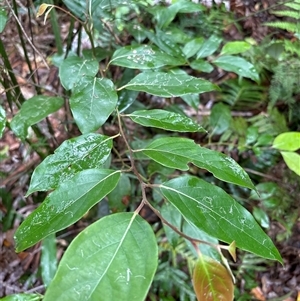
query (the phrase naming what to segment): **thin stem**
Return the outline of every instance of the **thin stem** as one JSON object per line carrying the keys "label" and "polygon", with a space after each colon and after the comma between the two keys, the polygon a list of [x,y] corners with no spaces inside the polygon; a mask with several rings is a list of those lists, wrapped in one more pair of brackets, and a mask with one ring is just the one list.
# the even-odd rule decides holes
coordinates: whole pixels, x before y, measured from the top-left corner
{"label": "thin stem", "polygon": [[20,27],[21,30],[26,38],[28,42],[36,53],[38,53],[46,67],[48,68],[46,69],[50,69],[49,66],[43,56],[36,48],[33,44],[31,40],[28,36],[22,25],[19,20],[10,4],[8,0],[5,0],[7,5],[9,8],[12,14]]}

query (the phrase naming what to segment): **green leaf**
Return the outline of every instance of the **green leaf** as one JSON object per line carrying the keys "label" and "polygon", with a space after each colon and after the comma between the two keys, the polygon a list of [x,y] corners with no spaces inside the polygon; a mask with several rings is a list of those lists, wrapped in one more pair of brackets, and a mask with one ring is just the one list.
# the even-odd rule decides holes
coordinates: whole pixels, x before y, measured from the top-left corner
{"label": "green leaf", "polygon": [[289,152],[281,151],[281,155],[282,155],[285,162],[290,170],[294,171],[299,177],[300,175],[300,156],[298,153],[294,152]]}
{"label": "green leaf", "polygon": [[7,19],[8,19],[7,16],[6,10],[2,7],[0,7],[0,32],[1,34],[4,29],[6,25]]}
{"label": "green leaf", "polygon": [[242,53],[250,49],[251,47],[252,46],[248,43],[244,41],[232,41],[234,42],[229,42],[224,45],[221,51],[221,54],[219,55],[223,55],[225,54],[229,55]]}
{"label": "green leaf", "polygon": [[59,97],[54,97],[39,95],[40,96],[35,96],[25,101],[22,105],[20,110],[17,114],[12,120],[10,124],[11,128],[17,136],[24,140],[27,135],[27,129],[31,126],[37,123],[46,117],[50,114],[58,110],[64,103],[63,98]]}
{"label": "green leaf", "polygon": [[211,55],[218,49],[221,42],[222,42],[222,38],[220,38],[214,35],[213,35],[203,43],[197,54],[197,59],[207,57],[210,55]]}
{"label": "green leaf", "polygon": [[103,199],[117,185],[120,175],[120,171],[91,169],[78,172],[74,177],[58,186],[56,190],[48,195],[41,205],[30,214],[20,226],[15,233],[16,248],[17,252],[21,251],[33,245],[42,239],[53,233],[57,232],[69,226],[77,221],[94,205]]}
{"label": "green leaf", "polygon": [[147,93],[163,97],[170,97],[179,96],[192,93],[200,93],[207,92],[220,89],[215,85],[208,81],[190,76],[186,74],[176,74],[160,72],[148,72],[146,73],[140,73],[134,78],[126,85],[122,87],[130,90],[147,92]]}
{"label": "green leaf", "polygon": [[2,137],[5,129],[6,123],[6,115],[5,111],[0,104],[0,138]]}
{"label": "green leaf", "polygon": [[197,38],[193,39],[184,45],[183,50],[182,50],[186,58],[189,58],[193,56],[198,52],[202,45],[204,40],[201,36],[200,38]]}
{"label": "green leaf", "polygon": [[195,265],[193,275],[193,285],[198,301],[206,300],[204,301],[229,301],[234,299],[234,287],[231,276],[223,265],[217,261],[211,258],[201,254],[200,255]]}
{"label": "green leaf", "polygon": [[231,113],[229,106],[225,105],[222,103],[217,103],[212,108],[209,120],[210,125],[213,127],[213,134],[218,135],[222,134],[223,133],[229,128],[231,120],[232,120]]}
{"label": "green leaf", "polygon": [[188,104],[190,106],[196,110],[198,110],[198,105],[199,107],[200,101],[199,94],[195,93],[191,94],[189,94],[183,95],[181,96],[182,100]]}
{"label": "green leaf", "polygon": [[162,7],[157,7],[157,8],[153,10],[158,24],[156,25],[160,28],[164,28],[168,26],[179,12],[184,13],[189,13],[198,12],[203,10],[203,6],[199,4],[194,3],[190,1],[182,0],[179,1],[169,6],[164,8]]}
{"label": "green leaf", "polygon": [[110,137],[105,136],[98,134],[91,133],[64,141],[55,151],[53,155],[50,155],[41,163],[37,167],[32,175],[30,185],[26,196],[36,191],[45,191],[57,188],[59,184],[73,177],[77,173],[85,169],[102,168],[102,166],[108,158],[110,154],[112,146],[112,141]]}
{"label": "green leaf", "polygon": [[91,60],[84,59],[76,56],[70,56],[62,62],[59,68],[59,75],[61,83],[66,90],[74,89],[75,84],[81,81],[83,77],[89,76],[93,77],[98,73],[99,65],[97,61],[93,59]]}
{"label": "green leaf", "polygon": [[212,173],[217,178],[223,181],[246,187],[251,189],[255,188],[246,172],[231,158],[219,152],[204,148],[203,148],[196,144],[193,140],[184,138],[168,137],[170,138],[160,138],[156,139],[144,148],[135,151],[135,152],[142,151],[147,156],[159,163],[167,167],[183,170],[188,170],[189,168],[188,163],[192,163],[198,167],[205,169]]}
{"label": "green leaf", "polygon": [[155,44],[160,50],[173,57],[176,58],[177,64],[178,65],[184,65],[186,61],[186,60],[179,46],[174,40],[173,36],[169,34],[167,34],[163,31],[156,29],[156,34],[153,33],[144,29],[145,32],[149,40]]}
{"label": "green leaf", "polygon": [[[184,221],[183,224],[182,231],[186,234],[195,239],[196,239],[208,242],[212,244],[216,245],[220,244],[216,238],[209,235],[205,232],[200,229],[193,224],[186,221]],[[212,258],[220,261],[221,259],[219,252],[213,247],[207,244],[202,243],[198,243],[196,242],[197,245],[202,254],[203,254]],[[190,249],[195,255],[196,257],[198,254],[196,248],[195,250],[195,245],[192,244],[190,240],[185,239],[186,242]]]}
{"label": "green leaf", "polygon": [[300,132],[286,132],[281,134],[276,137],[273,143],[273,148],[274,148],[285,151],[295,151],[299,149],[300,149]]}
{"label": "green leaf", "polygon": [[198,59],[196,60],[195,60],[190,63],[190,67],[195,70],[196,70],[208,73],[212,72],[214,68],[211,64],[206,61],[205,61],[202,59]]}
{"label": "green leaf", "polygon": [[0,299],[2,301],[39,301],[43,299],[43,296],[39,294],[27,294],[21,293],[19,294],[13,294]]}
{"label": "green leaf", "polygon": [[130,117],[133,121],[141,125],[145,126],[158,128],[171,131],[184,132],[205,132],[202,126],[196,123],[190,118],[177,113],[169,112],[164,110],[156,109],[151,110],[139,110],[125,116]]}
{"label": "green leaf", "polygon": [[124,209],[128,208],[130,200],[131,192],[131,184],[129,178],[127,174],[121,174],[120,180],[114,190],[110,192],[107,196],[108,202],[109,207],[112,212],[123,211],[124,211]]}
{"label": "green leaf", "polygon": [[261,226],[262,227],[268,229],[270,226],[270,221],[268,216],[266,212],[260,208],[258,207],[254,207],[252,213],[255,218],[257,221]]}
{"label": "green leaf", "polygon": [[115,51],[111,60],[109,64],[130,68],[145,70],[146,69],[152,69],[159,68],[166,65],[173,66],[180,65],[177,59],[163,52],[155,46],[143,45],[139,45],[135,46],[127,46],[120,48]]}
{"label": "green leaf", "polygon": [[[168,202],[167,202],[162,205],[160,212],[163,218],[178,229],[180,230],[182,222],[182,216],[178,210],[173,205]],[[168,226],[163,223],[163,227],[167,238],[172,247],[175,249],[178,244],[180,240],[180,237],[178,233],[177,233],[172,229]]]}
{"label": "green leaf", "polygon": [[102,301],[115,300],[130,301],[134,300],[141,301],[145,300],[148,291],[157,267],[158,253],[156,239],[151,226],[136,213],[117,213],[103,218],[88,227],[83,231],[74,239],[65,253],[59,265],[58,271],[53,281],[46,292],[44,301],[51,301],[55,300],[66,301],[73,300],[88,301]]}
{"label": "green leaf", "polygon": [[75,121],[79,128],[82,133],[87,133],[92,132],[98,130],[101,125],[103,125],[108,118],[114,110],[117,104],[118,98],[117,94],[115,90],[113,82],[111,80],[104,78],[98,78],[86,77],[87,81],[83,82],[74,89],[74,93],[70,99],[70,105]]}
{"label": "green leaf", "polygon": [[231,56],[227,55],[228,56],[221,56],[212,62],[219,67],[229,72],[233,72],[243,77],[249,78],[255,81],[259,81],[259,75],[253,64],[250,63],[243,58],[235,56]]}
{"label": "green leaf", "polygon": [[224,191],[220,188],[195,177],[189,176],[184,176],[167,182],[161,185],[160,189],[165,198],[173,204],[181,213],[187,221],[189,221],[202,230],[222,241],[229,243],[236,241],[236,246],[242,249],[253,253],[257,255],[268,259],[277,260],[282,263],[282,259],[278,251],[270,239],[260,227],[250,213]]}
{"label": "green leaf", "polygon": [[51,282],[56,272],[57,268],[57,256],[56,239],[55,234],[51,234],[44,239],[42,243],[41,261],[40,265],[42,278],[43,279],[43,283],[47,288]]}

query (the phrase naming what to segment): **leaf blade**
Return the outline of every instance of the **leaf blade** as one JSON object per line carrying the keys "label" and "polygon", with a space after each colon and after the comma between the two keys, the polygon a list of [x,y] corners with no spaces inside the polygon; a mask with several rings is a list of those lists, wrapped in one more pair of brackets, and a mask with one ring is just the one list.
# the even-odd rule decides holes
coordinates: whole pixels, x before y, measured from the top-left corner
{"label": "leaf blade", "polygon": [[[156,269],[157,263],[157,246],[155,237],[150,225],[135,213],[117,213],[103,218],[93,224],[80,233],[73,241],[64,255],[60,263],[57,274],[45,295],[44,301],[57,300],[65,301],[70,300],[88,300],[92,301],[121,300],[127,301],[136,300],[144,300],[148,291]],[[82,283],[83,279],[89,285],[85,287]],[[81,283],[75,280],[81,278]]]}
{"label": "leaf blade", "polygon": [[10,124],[12,129],[17,136],[24,140],[27,135],[27,131],[29,127],[37,123],[46,117],[50,114],[58,110],[64,103],[63,98],[59,97],[52,97],[43,95],[39,95],[31,98],[27,100],[22,105],[19,112],[15,115]]}
{"label": "leaf blade", "polygon": [[186,116],[176,113],[158,109],[151,110],[139,110],[125,116],[130,117],[133,121],[144,126],[153,127],[171,131],[186,132],[205,132],[205,130],[191,119]]}
{"label": "leaf blade", "polygon": [[117,104],[118,98],[117,94],[115,90],[113,82],[108,79],[104,78],[98,78],[86,77],[86,79],[83,83],[78,85],[74,90],[74,92],[70,99],[70,105],[72,113],[76,123],[83,134],[95,131],[99,129],[101,125],[103,125],[110,115],[114,110]]}
{"label": "leaf blade", "polygon": [[170,168],[174,168],[182,170],[189,170],[188,163],[190,162],[197,166],[197,167],[205,169],[209,171],[217,178],[224,181],[245,187],[252,189],[254,189],[254,186],[251,180],[245,171],[231,158],[219,152],[198,146],[192,139],[172,137],[166,138],[159,138],[152,142],[141,150],[146,156],[163,165]]}
{"label": "leaf blade", "polygon": [[230,72],[233,72],[243,77],[246,77],[251,79],[254,81],[258,82],[259,80],[259,75],[253,64],[250,63],[243,58],[235,56],[227,55],[225,56],[221,56],[217,58],[217,59],[213,61],[214,64],[223,69]]}
{"label": "leaf blade", "polygon": [[195,265],[193,275],[193,284],[196,294],[198,301],[204,300],[207,301],[228,301],[233,300],[234,296],[234,286],[230,275],[225,267],[217,261],[207,256],[200,254],[200,255]]}
{"label": "leaf blade", "polygon": [[117,185],[120,175],[120,171],[106,170],[89,169],[80,172],[68,181],[62,183],[55,191],[48,195],[42,204],[27,217],[17,230],[15,234],[16,248],[18,252],[32,246],[40,240],[49,235],[65,228],[77,221],[95,204],[103,199]]}
{"label": "leaf blade", "polygon": [[36,191],[45,191],[57,188],[59,184],[69,179],[79,172],[85,169],[101,168],[102,166],[108,158],[110,154],[112,146],[112,140],[110,137],[98,134],[90,133],[66,140],[55,150],[54,154],[49,156],[37,166],[33,173],[27,194],[26,196]]}
{"label": "leaf blade", "polygon": [[120,48],[115,51],[109,64],[130,68],[143,70],[160,68],[167,65],[172,66],[180,65],[177,59],[163,52],[158,48],[154,46],[144,45],[140,45],[136,46],[127,46]]}
{"label": "leaf blade", "polygon": [[249,212],[238,203],[224,191],[222,189],[193,176],[186,176],[171,180],[161,185],[160,189],[165,198],[175,206],[187,220],[191,222],[202,230],[222,241],[229,243],[236,242],[236,246],[242,249],[258,255],[262,257],[282,262],[281,256],[269,237],[263,231]]}
{"label": "leaf blade", "polygon": [[190,76],[186,74],[176,74],[160,72],[148,72],[146,73],[141,73],[139,74],[123,87],[129,90],[140,91],[146,92],[150,94],[159,96],[164,97],[168,97],[179,96],[188,94],[193,93],[201,93],[220,89],[215,85],[208,81]]}

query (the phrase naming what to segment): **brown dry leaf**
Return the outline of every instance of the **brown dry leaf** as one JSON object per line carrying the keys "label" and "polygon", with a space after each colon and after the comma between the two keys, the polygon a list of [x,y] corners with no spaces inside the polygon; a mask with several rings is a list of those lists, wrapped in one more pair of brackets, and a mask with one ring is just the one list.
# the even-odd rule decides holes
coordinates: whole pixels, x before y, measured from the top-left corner
{"label": "brown dry leaf", "polygon": [[260,287],[255,287],[257,288],[253,288],[251,291],[251,293],[257,300],[261,301],[265,301],[266,299]]}

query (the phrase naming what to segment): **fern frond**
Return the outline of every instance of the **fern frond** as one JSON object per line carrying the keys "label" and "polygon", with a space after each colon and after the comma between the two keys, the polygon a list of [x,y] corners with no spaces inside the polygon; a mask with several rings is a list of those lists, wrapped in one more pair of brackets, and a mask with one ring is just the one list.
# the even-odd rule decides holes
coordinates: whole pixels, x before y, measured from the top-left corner
{"label": "fern frond", "polygon": [[285,6],[286,6],[299,11],[300,9],[300,2],[296,3],[286,3]]}
{"label": "fern frond", "polygon": [[285,10],[283,11],[272,11],[271,13],[277,16],[286,17],[288,17],[293,18],[298,20],[299,18],[300,20],[300,11]]}
{"label": "fern frond", "polygon": [[269,26],[285,30],[295,33],[300,32],[300,25],[299,25],[295,23],[288,22],[282,21],[283,22],[280,21],[276,22],[268,22],[264,23],[265,26]]}

